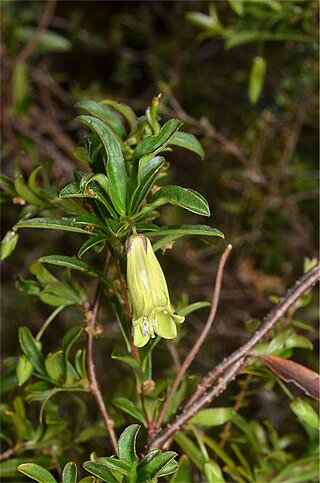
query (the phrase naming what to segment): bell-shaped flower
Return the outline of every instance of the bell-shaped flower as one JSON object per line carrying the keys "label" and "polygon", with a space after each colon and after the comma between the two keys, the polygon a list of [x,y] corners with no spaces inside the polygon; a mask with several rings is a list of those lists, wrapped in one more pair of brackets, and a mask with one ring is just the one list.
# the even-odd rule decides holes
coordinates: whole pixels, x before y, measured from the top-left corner
{"label": "bell-shaped flower", "polygon": [[166,280],[161,267],[154,253],[149,239],[142,235],[132,235],[127,241],[127,281],[133,316],[133,331],[134,345],[138,347],[143,347],[150,339],[155,337],[156,334],[167,339],[173,339],[177,334],[176,323],[182,323],[185,318],[174,313],[171,304]]}

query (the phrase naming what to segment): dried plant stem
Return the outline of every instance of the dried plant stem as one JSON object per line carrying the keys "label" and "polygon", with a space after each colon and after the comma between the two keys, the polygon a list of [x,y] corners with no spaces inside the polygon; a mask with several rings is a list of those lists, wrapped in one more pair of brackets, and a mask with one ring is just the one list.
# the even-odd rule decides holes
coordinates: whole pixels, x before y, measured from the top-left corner
{"label": "dried plant stem", "polygon": [[[176,432],[203,407],[213,401],[218,395],[224,391],[229,383],[234,380],[245,364],[245,360],[250,355],[257,344],[266,336],[288,309],[296,303],[298,299],[315,285],[320,279],[320,264],[318,263],[314,268],[302,276],[265,318],[260,328],[252,336],[249,341],[226,358],[212,371],[202,380],[193,396],[189,400],[181,412],[172,423],[167,425],[153,440],[150,445],[151,449],[158,448],[165,448]],[[213,382],[218,380],[217,384],[212,387]]]}
{"label": "dried plant stem", "polygon": [[[109,435],[114,452],[117,453],[118,447],[117,438],[114,429],[114,421],[109,415],[100,390],[99,384],[97,379],[93,355],[93,347],[96,328],[96,322],[100,304],[102,292],[101,285],[98,283],[95,295],[92,311],[88,317],[87,334],[88,332],[87,347],[87,366],[89,382],[89,388],[96,401],[107,431]],[[106,260],[104,273],[106,271],[110,261],[110,253]]]}
{"label": "dried plant stem", "polygon": [[170,403],[182,379],[188,368],[196,356],[206,338],[210,331],[217,311],[221,289],[224,267],[228,257],[233,247],[229,244],[224,251],[222,255],[219,263],[213,295],[211,309],[206,324],[199,337],[196,341],[193,347],[185,359],[178,373],[171,389],[165,401],[155,427],[159,428],[164,418]]}

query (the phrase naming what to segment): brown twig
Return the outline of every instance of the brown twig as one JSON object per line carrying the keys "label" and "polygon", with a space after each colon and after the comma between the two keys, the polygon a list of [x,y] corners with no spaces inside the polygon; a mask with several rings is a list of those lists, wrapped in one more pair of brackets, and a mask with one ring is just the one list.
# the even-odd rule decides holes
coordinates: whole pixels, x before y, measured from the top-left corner
{"label": "brown twig", "polygon": [[27,60],[27,59],[35,48],[41,36],[45,31],[48,27],[51,21],[55,8],[57,0],[47,0],[45,10],[41,19],[33,35],[28,43],[19,53],[16,58],[16,62],[23,62]]}
{"label": "brown twig", "polygon": [[169,393],[162,408],[157,422],[155,427],[159,428],[164,418],[170,403],[185,373],[197,354],[210,331],[217,311],[220,294],[223,275],[224,267],[228,257],[233,247],[229,244],[224,251],[222,255],[219,263],[213,295],[211,309],[205,326],[200,336],[196,341],[193,347],[185,359]]}
{"label": "brown twig", "polygon": [[[150,445],[151,449],[158,448],[165,448],[167,443],[179,429],[203,407],[213,401],[218,395],[224,391],[229,383],[234,379],[244,366],[246,358],[250,355],[257,344],[273,329],[275,325],[291,306],[295,304],[299,298],[313,287],[320,279],[320,263],[304,275],[291,287],[282,299],[269,313],[265,318],[261,326],[253,335],[248,342],[238,349],[225,359],[212,371],[202,380],[193,396],[189,400],[180,414],[178,414],[172,424],[168,424],[153,440]],[[212,388],[213,382],[218,379],[218,383]]]}
{"label": "brown twig", "polygon": [[[105,426],[110,438],[114,452],[117,453],[118,447],[117,438],[114,429],[114,421],[109,415],[104,402],[100,389],[96,374],[93,353],[93,347],[94,337],[96,330],[96,322],[101,300],[102,291],[100,283],[98,283],[96,291],[92,311],[92,312],[88,318],[87,332],[88,336],[87,345],[87,366],[89,382],[89,387],[90,391],[96,400],[98,407],[104,422]],[[106,271],[110,261],[110,253],[106,260],[104,273]]]}

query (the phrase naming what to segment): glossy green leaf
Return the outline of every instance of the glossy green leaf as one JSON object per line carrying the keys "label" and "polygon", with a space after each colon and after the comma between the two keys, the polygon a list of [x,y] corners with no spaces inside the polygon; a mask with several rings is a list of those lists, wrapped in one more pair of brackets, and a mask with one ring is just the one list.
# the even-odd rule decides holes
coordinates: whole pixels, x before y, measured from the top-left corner
{"label": "glossy green leaf", "polygon": [[99,218],[95,216],[91,215],[82,215],[77,217],[73,220],[75,224],[79,224],[97,226],[106,229],[108,228],[106,223]]}
{"label": "glossy green leaf", "polygon": [[206,301],[199,301],[182,308],[178,311],[178,315],[186,317],[188,315],[193,312],[201,309],[206,307],[210,307],[211,305],[211,303]]}
{"label": "glossy green leaf", "polygon": [[140,422],[145,426],[146,426],[146,420],[144,415],[134,402],[126,398],[122,397],[120,397],[113,399],[112,402],[114,405]]}
{"label": "glossy green leaf", "polygon": [[3,174],[1,174],[0,177],[0,185],[3,189],[5,191],[9,193],[13,196],[14,196],[17,194],[14,186],[14,181],[10,178],[7,176]]}
{"label": "glossy green leaf", "polygon": [[132,207],[132,212],[135,213],[149,192],[155,181],[159,172],[164,164],[165,160],[162,156],[157,156],[150,158],[143,158],[139,161],[137,177],[137,186],[135,190],[131,195],[132,201],[128,200],[129,207]]}
{"label": "glossy green leaf", "polygon": [[[71,42],[65,37],[55,32],[48,30],[44,30],[46,31],[42,32],[36,44],[34,52],[41,52],[45,53],[50,52],[65,52],[71,50],[72,46]],[[34,35],[35,33],[35,28],[27,26],[20,26],[17,30],[16,34],[19,41],[24,44],[27,44]]]}
{"label": "glossy green leaf", "polygon": [[119,459],[108,457],[101,457],[96,460],[96,463],[98,463],[107,467],[111,470],[114,470],[125,476],[129,474],[131,467],[130,465],[125,462],[119,460]]}
{"label": "glossy green leaf", "polygon": [[203,471],[205,476],[208,483],[224,483],[225,481],[220,467],[214,460],[207,462],[204,465]]}
{"label": "glossy green leaf", "polygon": [[30,362],[37,371],[42,375],[46,375],[44,364],[44,358],[41,352],[38,347],[38,345],[36,341],[33,337],[28,327],[19,327],[19,342],[22,349],[24,353]]}
{"label": "glossy green leaf", "polygon": [[266,69],[267,65],[265,59],[257,55],[254,60],[250,73],[248,87],[248,97],[251,104],[255,105],[260,98],[263,87],[265,79]]}
{"label": "glossy green leaf", "polygon": [[91,116],[81,116],[76,119],[93,130],[100,138],[106,151],[108,160],[107,161],[107,174],[110,185],[110,197],[113,204],[119,214],[121,215],[125,214],[126,208],[127,176],[126,169],[121,147],[112,131],[108,126],[98,119]]}
{"label": "glossy green leaf", "polygon": [[16,373],[18,381],[18,385],[20,386],[24,384],[31,376],[33,372],[34,368],[33,366],[27,357],[26,357],[24,353],[23,355],[19,357],[19,359],[18,363],[16,367]]}
{"label": "glossy green leaf", "polygon": [[92,266],[80,260],[74,259],[76,258],[60,255],[51,255],[49,256],[41,257],[39,262],[51,264],[68,268],[76,270],[98,278],[102,283],[115,292],[115,288],[110,280],[101,272],[92,268]]}
{"label": "glossy green leaf", "polygon": [[90,100],[83,100],[76,103],[75,107],[79,109],[83,110],[95,116],[108,125],[119,137],[123,139],[126,135],[126,131],[123,125],[113,110],[108,107],[105,103],[100,103]]}
{"label": "glossy green leaf", "polygon": [[155,231],[153,230],[149,232],[147,231],[143,232],[149,237],[163,235],[181,236],[192,235],[212,236],[216,236],[224,238],[224,234],[217,229],[206,225],[171,225],[167,226],[159,227],[159,230]]}
{"label": "glossy green leaf", "polygon": [[30,265],[29,269],[30,273],[31,273],[36,276],[37,280],[43,285],[48,285],[46,284],[58,282],[58,279],[53,275],[44,267],[42,263],[37,260]]}
{"label": "glossy green leaf", "polygon": [[137,435],[141,426],[137,424],[132,424],[124,430],[119,439],[118,446],[118,453],[119,459],[130,465],[135,466],[138,462],[138,457],[136,453],[136,443]]}
{"label": "glossy green leaf", "polygon": [[98,480],[93,476],[88,476],[83,478],[78,482],[81,483],[98,483]]}
{"label": "glossy green leaf", "polygon": [[97,245],[101,244],[101,243],[110,238],[108,235],[96,235],[85,241],[80,248],[78,252],[78,257],[81,258],[88,251]]}
{"label": "glossy green leaf", "polygon": [[25,280],[19,275],[16,280],[16,286],[19,291],[32,295],[39,296],[42,289],[40,284],[37,281],[33,280]]}
{"label": "glossy green leaf", "polygon": [[[137,481],[140,482],[148,481],[156,477],[161,474],[161,470],[163,470],[166,465],[177,456],[177,453],[173,451],[168,451],[161,453],[156,456],[149,461],[145,466],[138,468],[137,475]],[[172,470],[175,471],[175,469]],[[164,473],[167,474],[169,473]]]}
{"label": "glossy green leaf", "polygon": [[79,376],[83,381],[87,381],[88,377],[87,378],[86,361],[86,350],[84,349],[78,349],[75,355],[75,366],[76,370],[79,375]]}
{"label": "glossy green leaf", "polygon": [[158,455],[162,453],[163,452],[159,449],[155,449],[157,450],[153,450],[150,452],[145,456],[143,458],[139,463],[137,468],[138,472],[143,473],[143,468],[152,460]]}
{"label": "glossy green leaf", "polygon": [[[17,479],[22,477],[17,471],[17,467],[21,464],[25,463],[27,457],[22,457],[12,458],[5,460],[0,463],[0,470],[1,478],[3,479],[3,483],[5,483],[7,478],[9,479],[13,478]],[[40,465],[46,466],[48,468],[53,468],[51,456],[35,456],[37,457],[28,456],[28,463],[36,463]]]}
{"label": "glossy green leaf", "polygon": [[170,483],[182,483],[191,482],[192,480],[192,467],[189,459],[186,455],[182,455],[179,460],[179,466],[177,471],[170,480]]}
{"label": "glossy green leaf", "polygon": [[203,409],[198,412],[193,418],[191,418],[189,422],[192,424],[198,424],[202,425],[206,427],[211,427],[221,425],[228,421],[232,419],[232,418],[235,413],[232,408],[209,408],[207,409]]}
{"label": "glossy green leaf", "polygon": [[210,216],[210,211],[209,206],[206,200],[202,195],[195,191],[190,189],[172,185],[168,185],[161,188],[155,194],[152,198],[150,202],[152,208],[160,206],[167,203],[179,206],[190,211],[198,214],[204,216]]}
{"label": "glossy green leaf", "polygon": [[57,483],[56,479],[53,476],[50,472],[41,466],[37,464],[33,463],[23,463],[18,466],[17,470],[23,474],[27,476],[40,483]]}
{"label": "glossy green leaf", "polygon": [[133,161],[136,161],[144,156],[152,153],[156,154],[166,146],[170,141],[177,130],[181,127],[182,123],[180,120],[175,119],[171,119],[163,125],[159,134],[150,136],[144,139],[135,149],[133,157]]}
{"label": "glossy green leaf", "polygon": [[75,290],[66,283],[62,282],[54,282],[46,285],[40,294],[40,299],[45,303],[52,306],[68,305],[77,304],[81,304],[82,300],[80,296],[75,292]]}
{"label": "glossy green leaf", "polygon": [[130,127],[130,134],[134,133],[136,131],[138,123],[137,118],[133,110],[128,106],[124,104],[108,99],[100,102],[103,105],[107,105],[111,107],[122,115],[129,125]]}
{"label": "glossy green leaf", "polygon": [[68,198],[90,198],[98,201],[102,203],[108,210],[113,217],[117,218],[116,212],[109,198],[99,184],[93,181],[90,181],[86,189],[82,189],[79,182],[71,183],[61,190],[59,197],[63,199]]}
{"label": "glossy green leaf", "polygon": [[47,373],[54,383],[60,384],[64,381],[65,373],[66,369],[65,364],[63,352],[62,350],[56,350],[55,352],[48,354],[45,360],[45,366]]}
{"label": "glossy green leaf", "polygon": [[88,461],[84,463],[83,462],[83,467],[89,472],[101,479],[103,482],[112,483],[118,483],[118,481],[113,475],[109,469],[104,465],[94,462]]}
{"label": "glossy green leaf", "polygon": [[112,359],[120,360],[121,361],[129,366],[135,371],[141,371],[141,367],[139,362],[131,356],[126,354],[122,354],[118,349],[114,349],[112,353]]}
{"label": "glossy green leaf", "polygon": [[11,255],[15,248],[17,244],[19,237],[19,236],[15,231],[11,230],[6,233],[6,234],[1,242],[0,249],[0,259],[3,260],[7,258]]}
{"label": "glossy green leaf", "polygon": [[74,224],[73,220],[69,219],[60,219],[48,218],[45,217],[41,218],[33,218],[24,220],[20,220],[14,227],[15,229],[26,228],[33,228],[50,229],[68,231],[85,234],[91,234],[88,231]]}
{"label": "glossy green leaf", "polygon": [[177,131],[173,136],[170,141],[170,145],[173,145],[181,147],[195,153],[196,154],[202,159],[204,159],[205,153],[201,144],[195,136],[189,133]]}
{"label": "glossy green leaf", "polygon": [[18,195],[24,199],[24,200],[30,204],[37,206],[42,206],[43,203],[41,199],[32,192],[25,182],[22,175],[19,175],[15,178],[14,183],[15,189]]}
{"label": "glossy green leaf", "polygon": [[77,483],[77,466],[75,462],[69,461],[64,467],[62,475],[62,483]]}
{"label": "glossy green leaf", "polygon": [[177,461],[173,460],[171,460],[166,464],[162,467],[162,468],[157,474],[157,478],[170,475],[176,472],[179,466]]}

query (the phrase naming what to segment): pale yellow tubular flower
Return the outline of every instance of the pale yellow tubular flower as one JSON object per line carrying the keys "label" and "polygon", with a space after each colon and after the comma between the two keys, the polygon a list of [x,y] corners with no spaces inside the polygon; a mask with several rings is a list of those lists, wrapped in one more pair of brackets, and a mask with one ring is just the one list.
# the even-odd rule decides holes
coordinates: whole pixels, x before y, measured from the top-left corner
{"label": "pale yellow tubular flower", "polygon": [[143,235],[132,235],[127,241],[127,281],[130,299],[133,315],[133,329],[134,345],[138,347],[143,347],[150,339],[155,337],[156,334],[167,339],[173,339],[177,334],[176,323],[182,323],[185,318],[174,313],[171,304],[166,280],[161,267],[154,253],[149,239]]}

